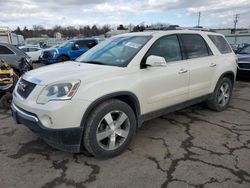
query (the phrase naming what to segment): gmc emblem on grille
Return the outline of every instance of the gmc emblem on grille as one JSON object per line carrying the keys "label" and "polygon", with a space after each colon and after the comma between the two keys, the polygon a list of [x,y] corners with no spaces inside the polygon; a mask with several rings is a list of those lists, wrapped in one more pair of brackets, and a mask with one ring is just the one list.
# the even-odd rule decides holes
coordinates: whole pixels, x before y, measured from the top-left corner
{"label": "gmc emblem on grille", "polygon": [[25,82],[24,84],[21,80],[18,86],[18,89],[22,91],[23,92],[25,92],[26,88],[27,90],[27,85],[25,85]]}

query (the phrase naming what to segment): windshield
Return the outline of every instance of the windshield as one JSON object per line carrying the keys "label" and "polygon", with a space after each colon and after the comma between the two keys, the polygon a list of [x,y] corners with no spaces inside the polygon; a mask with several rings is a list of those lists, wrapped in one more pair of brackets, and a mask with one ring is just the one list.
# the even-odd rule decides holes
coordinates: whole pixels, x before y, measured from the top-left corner
{"label": "windshield", "polygon": [[67,41],[65,42],[58,47],[59,48],[70,48],[74,43],[74,41]]}
{"label": "windshield", "polygon": [[78,62],[96,64],[97,64],[116,66],[126,67],[129,63],[140,50],[149,40],[152,36],[123,36],[119,37],[116,37],[106,40],[87,52],[77,59]]}

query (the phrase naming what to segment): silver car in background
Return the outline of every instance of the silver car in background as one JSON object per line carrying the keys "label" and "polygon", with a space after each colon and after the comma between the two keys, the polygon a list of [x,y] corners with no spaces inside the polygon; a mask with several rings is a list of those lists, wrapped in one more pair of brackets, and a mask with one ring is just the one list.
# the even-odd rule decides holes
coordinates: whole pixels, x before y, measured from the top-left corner
{"label": "silver car in background", "polygon": [[237,51],[238,63],[238,76],[241,77],[250,77],[250,45],[248,45],[246,46],[241,49]]}

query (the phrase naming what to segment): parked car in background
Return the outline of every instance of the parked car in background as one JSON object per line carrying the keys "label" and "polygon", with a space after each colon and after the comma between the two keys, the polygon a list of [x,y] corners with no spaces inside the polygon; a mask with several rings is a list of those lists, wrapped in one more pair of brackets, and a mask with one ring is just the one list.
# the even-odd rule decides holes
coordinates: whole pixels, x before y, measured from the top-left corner
{"label": "parked car in background", "polygon": [[67,61],[70,60],[74,60],[87,51],[99,43],[98,42],[97,40],[92,38],[87,38],[89,39],[75,39],[67,41],[61,45],[57,48],[51,48],[43,50],[43,51],[39,59],[39,60],[45,64],[53,64],[59,62]]}
{"label": "parked car in background", "polygon": [[0,42],[0,60],[2,60],[10,66],[17,74],[21,75],[22,73],[27,71],[33,69],[31,58],[21,50],[17,47],[11,44],[5,43]]}
{"label": "parked car in background", "polygon": [[239,45],[237,44],[230,44],[231,47],[235,53],[238,51],[239,47]]}
{"label": "parked car in background", "polygon": [[43,49],[39,47],[35,46],[20,46],[19,48],[24,52],[30,57],[31,57],[32,61],[35,62],[39,61],[39,57],[41,56]]}
{"label": "parked car in background", "polygon": [[241,77],[250,77],[250,45],[245,45],[243,48],[237,51],[238,63],[238,76]]}
{"label": "parked car in background", "polygon": [[206,101],[209,107],[216,111],[223,111],[228,107],[232,94],[237,70],[236,57],[231,48],[222,35],[212,32],[181,30],[174,30],[170,31],[158,31],[123,34],[106,40],[84,54],[73,62],[71,61],[41,68],[26,73],[19,82],[14,91],[12,107],[13,116],[17,123],[21,123],[28,127],[35,132],[48,143],[56,148],[66,151],[75,153],[80,152],[83,147],[91,154],[97,157],[111,157],[119,154],[126,149],[136,132],[137,128],[141,126],[143,122],[182,108],[201,102]]}

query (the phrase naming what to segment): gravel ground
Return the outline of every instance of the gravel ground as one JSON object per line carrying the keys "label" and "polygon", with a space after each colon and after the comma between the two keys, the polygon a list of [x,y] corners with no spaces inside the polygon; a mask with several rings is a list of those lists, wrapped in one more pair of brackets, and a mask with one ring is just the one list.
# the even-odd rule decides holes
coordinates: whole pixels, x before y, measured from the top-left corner
{"label": "gravel ground", "polygon": [[250,82],[242,81],[238,81],[236,86],[233,98],[229,108],[225,111],[220,113],[211,111],[201,105],[197,105],[189,108],[154,119],[145,123],[143,127],[139,129],[135,138],[127,150],[119,156],[111,159],[102,160],[85,156],[81,154],[70,154],[59,151],[50,147],[24,126],[15,124],[11,117],[10,111],[0,110],[0,188],[16,187],[20,188],[81,187],[105,187],[109,188],[114,187],[153,187],[184,188],[188,187],[223,188],[250,188]]}

